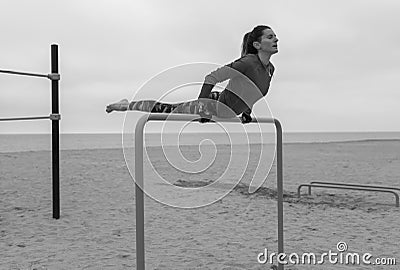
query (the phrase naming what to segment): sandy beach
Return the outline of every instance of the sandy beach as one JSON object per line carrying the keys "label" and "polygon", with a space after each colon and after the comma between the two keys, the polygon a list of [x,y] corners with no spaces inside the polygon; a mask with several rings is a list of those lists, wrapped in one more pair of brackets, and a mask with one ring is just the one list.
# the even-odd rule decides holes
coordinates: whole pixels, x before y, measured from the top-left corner
{"label": "sandy beach", "polygon": [[[134,183],[125,164],[122,149],[93,149],[89,150],[66,150],[61,152],[61,219],[53,220],[51,216],[51,153],[47,151],[0,153],[0,269],[136,269]],[[343,241],[347,243],[349,252],[370,253],[375,257],[397,258],[397,266],[336,265],[327,263],[320,265],[294,265],[284,267],[289,269],[399,269],[400,259],[400,210],[394,206],[394,195],[380,193],[321,189],[315,188],[309,197],[304,189],[302,198],[297,198],[297,185],[314,181],[334,181],[399,187],[400,167],[400,140],[354,142],[284,144],[284,182],[285,198],[284,209],[285,253],[311,252],[321,254],[330,250],[335,251],[338,242]],[[274,166],[262,188],[256,194],[248,194],[246,176],[243,183],[221,200],[208,206],[195,209],[181,209],[167,206],[145,197],[145,229],[146,269],[269,269],[270,265],[257,263],[257,255],[266,248],[271,252],[277,252],[275,177],[276,171]],[[200,181],[177,173],[166,165],[158,147],[150,147],[148,153],[155,167],[182,185],[190,186]],[[190,154],[197,155],[199,149],[195,146],[184,148]],[[222,163],[216,162],[217,170]],[[249,166],[255,162],[250,159]],[[152,170],[146,165],[145,170]]]}

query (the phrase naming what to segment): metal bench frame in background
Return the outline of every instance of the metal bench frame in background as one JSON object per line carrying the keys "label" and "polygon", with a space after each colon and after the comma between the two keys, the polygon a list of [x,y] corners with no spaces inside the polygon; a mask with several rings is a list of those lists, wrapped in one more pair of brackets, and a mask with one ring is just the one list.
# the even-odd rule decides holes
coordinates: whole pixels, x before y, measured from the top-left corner
{"label": "metal bench frame in background", "polygon": [[304,187],[308,187],[308,195],[311,195],[311,191],[312,187],[321,188],[337,189],[348,190],[353,190],[373,192],[388,193],[392,193],[395,197],[395,203],[396,207],[399,207],[399,196],[397,192],[395,191],[400,191],[400,188],[391,187],[374,185],[364,185],[344,183],[334,182],[329,182],[313,181],[308,184],[302,184],[298,186],[298,188],[297,192],[299,199],[301,196],[301,188]]}

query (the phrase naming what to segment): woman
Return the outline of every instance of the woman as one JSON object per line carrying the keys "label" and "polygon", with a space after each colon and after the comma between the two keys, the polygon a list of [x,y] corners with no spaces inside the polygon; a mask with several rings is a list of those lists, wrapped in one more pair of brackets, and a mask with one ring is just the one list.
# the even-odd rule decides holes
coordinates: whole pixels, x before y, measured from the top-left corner
{"label": "woman", "polygon": [[[264,25],[260,25],[255,27],[252,31],[246,34],[243,39],[241,58],[212,72],[206,76],[198,99],[186,102],[173,104],[163,103],[152,100],[135,101],[129,102],[125,99],[107,106],[106,111],[109,113],[113,111],[139,110],[141,111],[171,113],[186,113],[199,114],[201,117],[201,122],[208,122],[213,115],[220,117],[233,117],[242,113],[241,118],[243,123],[251,122],[251,110],[256,101],[257,101],[267,94],[275,68],[270,61],[271,55],[278,53],[278,40],[274,32],[270,27]],[[212,90],[216,83],[222,82],[229,79],[229,82],[226,88],[220,93]]]}

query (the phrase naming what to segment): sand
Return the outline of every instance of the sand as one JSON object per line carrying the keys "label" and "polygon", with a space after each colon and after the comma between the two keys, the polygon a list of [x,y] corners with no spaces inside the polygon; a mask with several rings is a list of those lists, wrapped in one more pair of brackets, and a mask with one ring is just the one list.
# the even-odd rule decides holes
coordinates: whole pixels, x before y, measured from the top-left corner
{"label": "sand", "polygon": [[[101,149],[95,150],[70,150],[61,152],[61,219],[55,221],[51,216],[51,154],[46,151],[11,153],[0,153],[0,269],[136,269],[134,184],[125,163],[122,149]],[[285,199],[284,208],[285,250],[287,254],[309,252],[320,254],[331,250],[335,253],[337,242],[344,241],[348,244],[348,252],[370,253],[376,257],[396,258],[398,266],[359,266],[337,265],[326,263],[322,265],[288,265],[284,269],[399,269],[400,259],[400,210],[394,206],[394,195],[368,192],[315,189],[312,196],[306,195],[306,188],[300,200],[296,195],[297,185],[311,181],[333,181],[368,184],[377,184],[399,187],[400,165],[400,141],[367,141],[362,142],[298,144],[285,144],[284,149],[284,179]],[[243,185],[235,189],[221,200],[208,206],[195,209],[182,209],[166,206],[150,198],[145,197],[145,223],[146,269],[269,269],[270,265],[257,263],[257,255],[266,248],[271,252],[277,252],[275,177],[276,171],[274,166],[263,187],[256,194],[248,194],[246,181],[252,170],[246,172]],[[160,148],[153,147],[148,150],[153,163],[160,172],[183,185],[198,184],[201,179],[194,179],[167,167],[164,160],[160,155]],[[185,152],[197,156],[197,147],[186,147]],[[223,153],[221,163],[214,164],[218,169],[226,158]],[[207,179],[211,181],[214,174],[210,174]],[[255,162],[251,158],[250,167]]]}

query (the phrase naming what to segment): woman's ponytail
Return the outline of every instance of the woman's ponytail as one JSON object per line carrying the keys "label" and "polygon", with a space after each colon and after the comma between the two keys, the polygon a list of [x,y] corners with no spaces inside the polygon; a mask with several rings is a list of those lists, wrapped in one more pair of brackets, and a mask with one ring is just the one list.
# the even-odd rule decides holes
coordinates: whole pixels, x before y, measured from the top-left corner
{"label": "woman's ponytail", "polygon": [[249,32],[245,34],[243,38],[242,44],[241,57],[242,57],[248,54],[247,47],[248,39],[251,33],[252,32]]}

